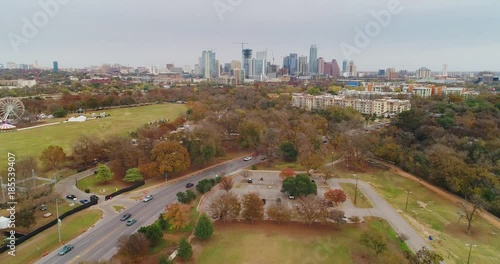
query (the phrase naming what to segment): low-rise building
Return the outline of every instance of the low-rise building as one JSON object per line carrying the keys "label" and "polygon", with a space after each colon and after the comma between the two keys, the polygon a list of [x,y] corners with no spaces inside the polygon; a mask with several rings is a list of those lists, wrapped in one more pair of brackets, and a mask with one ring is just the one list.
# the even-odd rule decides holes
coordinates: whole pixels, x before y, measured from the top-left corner
{"label": "low-rise building", "polygon": [[408,100],[403,100],[393,99],[389,97],[374,100],[358,99],[347,98],[343,96],[322,95],[316,96],[298,93],[300,94],[292,94],[292,106],[305,109],[309,111],[319,109],[324,109],[331,106],[335,106],[343,108],[352,108],[363,114],[382,116],[394,115],[411,109],[411,102]]}

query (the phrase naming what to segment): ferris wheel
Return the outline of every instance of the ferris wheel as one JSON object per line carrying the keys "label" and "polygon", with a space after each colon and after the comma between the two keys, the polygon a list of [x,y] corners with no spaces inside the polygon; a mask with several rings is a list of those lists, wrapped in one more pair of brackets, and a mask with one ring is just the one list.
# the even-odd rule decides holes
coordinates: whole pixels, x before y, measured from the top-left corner
{"label": "ferris wheel", "polygon": [[0,99],[0,117],[2,121],[5,121],[9,119],[19,120],[25,112],[25,108],[23,104],[19,99],[11,97],[8,97]]}

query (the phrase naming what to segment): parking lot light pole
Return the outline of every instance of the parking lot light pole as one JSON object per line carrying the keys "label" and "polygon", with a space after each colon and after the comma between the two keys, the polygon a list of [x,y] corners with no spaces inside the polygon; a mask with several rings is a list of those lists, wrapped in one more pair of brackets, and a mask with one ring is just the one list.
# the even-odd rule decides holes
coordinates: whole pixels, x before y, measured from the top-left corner
{"label": "parking lot light pole", "polygon": [[406,201],[406,205],[405,209],[407,212],[408,209],[409,195],[413,192],[409,191],[405,191],[407,194]]}
{"label": "parking lot light pole", "polygon": [[467,264],[471,263],[470,262],[472,248],[473,246],[475,247],[478,245],[472,244],[466,244],[466,246],[469,246],[469,251]]}
{"label": "parking lot light pole", "polygon": [[59,242],[61,242],[61,231],[60,229],[61,221],[59,217],[58,206],[58,198],[56,198],[56,212],[57,220],[58,234]]}
{"label": "parking lot light pole", "polygon": [[357,201],[357,197],[358,183],[358,179],[357,174],[353,174],[353,176],[356,180],[355,190],[354,205],[356,205]]}

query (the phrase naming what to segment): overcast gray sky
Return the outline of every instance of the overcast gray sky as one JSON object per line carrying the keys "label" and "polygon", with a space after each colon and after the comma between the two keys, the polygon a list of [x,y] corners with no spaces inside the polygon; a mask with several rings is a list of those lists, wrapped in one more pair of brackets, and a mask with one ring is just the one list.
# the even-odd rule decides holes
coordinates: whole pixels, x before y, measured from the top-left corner
{"label": "overcast gray sky", "polygon": [[[341,42],[353,45],[356,26],[363,30],[366,24],[376,20],[370,13],[386,10],[390,0],[55,0],[0,0],[0,63],[13,62],[31,64],[37,59],[41,65],[50,66],[53,60],[59,61],[60,67],[76,67],[114,63],[133,66],[165,65],[172,62],[180,66],[195,64],[203,49],[214,49],[222,63],[241,58],[241,45],[232,43],[242,41],[250,43],[246,46],[256,51],[268,49],[270,61],[273,53],[276,63],[281,65],[283,57],[292,52],[308,56],[310,44],[318,44],[318,55],[328,61],[335,58],[340,62],[345,58],[341,50]],[[413,70],[425,66],[439,72],[444,64],[448,64],[449,71],[500,70],[500,0],[399,0],[403,10],[398,14],[393,14],[390,23],[371,39],[371,43],[352,56],[361,71],[392,67]],[[45,12],[38,2],[70,2],[60,6],[60,10],[44,24],[34,36],[25,37],[22,32],[24,18],[31,22],[36,14],[44,22],[40,12]],[[19,36],[26,39],[12,46],[13,36]],[[216,11],[213,3],[218,3],[220,8],[227,7],[227,12]]]}

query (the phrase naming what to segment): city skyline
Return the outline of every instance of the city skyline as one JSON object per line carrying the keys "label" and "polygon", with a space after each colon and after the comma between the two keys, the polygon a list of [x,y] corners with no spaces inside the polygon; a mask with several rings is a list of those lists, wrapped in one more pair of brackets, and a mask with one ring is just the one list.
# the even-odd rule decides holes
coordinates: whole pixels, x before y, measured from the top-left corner
{"label": "city skyline", "polygon": [[[13,62],[31,64],[37,59],[39,64],[48,67],[55,61],[60,62],[60,68],[79,67],[112,63],[134,66],[162,66],[168,63],[183,66],[197,64],[201,51],[211,49],[215,51],[221,64],[241,59],[241,44],[234,44],[238,41],[249,42],[244,47],[256,51],[268,50],[268,62],[275,58],[275,64],[282,65],[283,59],[291,53],[310,58],[310,46],[316,44],[318,48],[317,56],[329,61],[336,59],[340,64],[346,57],[341,48],[342,43],[353,44],[356,36],[356,28],[362,29],[375,18],[372,14],[383,12],[390,1],[376,0],[362,6],[342,0],[331,1],[317,0],[306,2],[295,0],[285,2],[243,1],[231,1],[238,4],[232,6],[225,0],[208,1],[196,0],[186,3],[181,2],[169,3],[151,0],[139,3],[124,3],[110,0],[100,4],[96,10],[96,0],[84,1],[74,0],[60,6],[33,38],[26,38],[27,43],[17,43],[17,54],[12,44],[12,35],[22,36],[23,19],[32,20],[35,14],[46,11],[35,1],[26,3],[10,0],[6,0],[0,13],[7,22],[1,30],[0,53],[1,63]],[[484,25],[494,28],[500,25],[500,20],[495,18],[500,5],[497,1],[483,0],[472,3],[461,0],[455,1],[443,0],[438,3],[427,0],[418,1],[400,0],[401,12],[392,15],[389,24],[381,28],[380,33],[373,37],[368,45],[348,58],[355,61],[359,71],[375,71],[389,67],[413,71],[424,66],[434,71],[441,71],[444,64],[448,65],[450,72],[491,70],[500,71],[499,59],[500,36],[483,31]],[[302,13],[308,8],[314,8],[315,14]],[[219,9],[213,6],[222,3]],[[47,0],[41,2],[60,1]]]}

